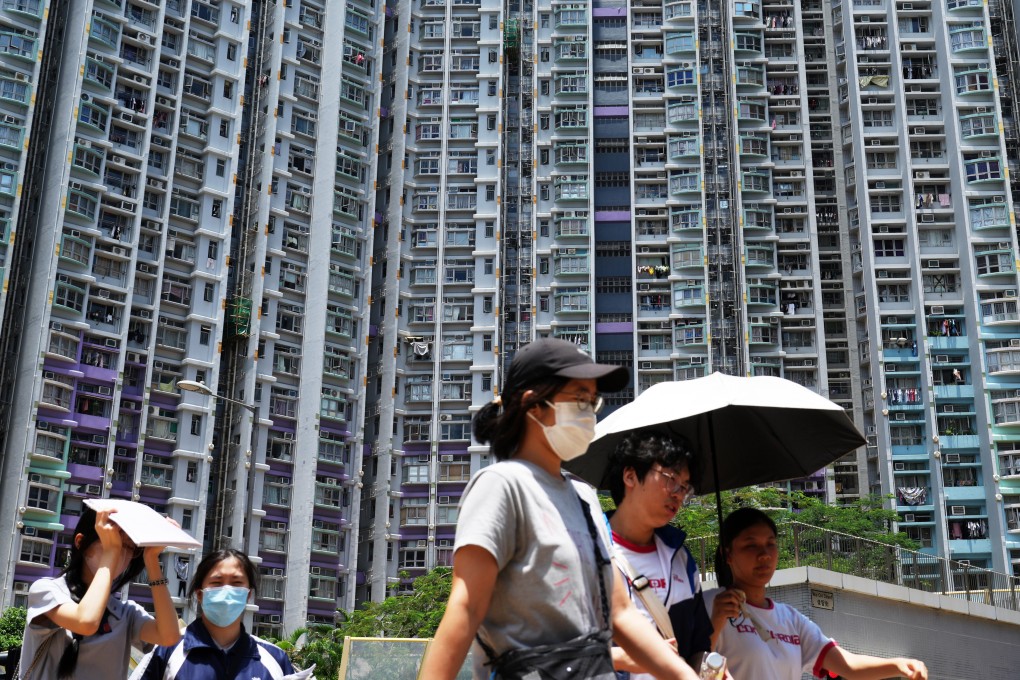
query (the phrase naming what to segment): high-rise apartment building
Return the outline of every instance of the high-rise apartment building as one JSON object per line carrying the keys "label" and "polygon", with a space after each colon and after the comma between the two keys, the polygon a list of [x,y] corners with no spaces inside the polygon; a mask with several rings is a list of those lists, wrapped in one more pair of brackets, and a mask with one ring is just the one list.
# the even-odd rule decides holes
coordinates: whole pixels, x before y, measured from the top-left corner
{"label": "high-rise apartment building", "polygon": [[[471,474],[493,460],[471,437],[472,413],[498,394],[501,373],[520,345],[545,334],[571,340],[604,362],[630,366],[633,386],[609,400],[618,406],[658,381],[695,378],[713,371],[786,377],[841,403],[868,436],[868,447],[792,487],[832,499],[891,493],[903,528],[933,553],[1008,572],[1020,558],[1020,319],[1011,172],[1018,145],[1010,56],[1017,52],[1011,7],[1003,2],[877,0],[865,2],[578,0],[440,0],[312,2],[0,0],[0,270],[3,274],[0,385],[4,431],[0,556],[4,602],[22,599],[29,583],[61,563],[83,498],[96,495],[144,500],[204,537],[206,547],[234,546],[259,559],[257,633],[282,635],[451,562],[458,501]],[[214,396],[179,391],[177,380],[205,382]]]}

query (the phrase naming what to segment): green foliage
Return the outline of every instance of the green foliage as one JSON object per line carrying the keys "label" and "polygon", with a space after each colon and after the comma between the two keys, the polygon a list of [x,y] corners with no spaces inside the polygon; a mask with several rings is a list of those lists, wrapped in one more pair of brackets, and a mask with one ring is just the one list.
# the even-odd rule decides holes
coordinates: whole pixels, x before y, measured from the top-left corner
{"label": "green foliage", "polygon": [[[724,515],[739,507],[754,507],[764,510],[779,526],[779,568],[798,566],[818,566],[835,571],[884,580],[893,573],[895,553],[889,546],[917,550],[917,544],[902,532],[893,533],[891,527],[897,516],[896,512],[885,508],[883,497],[867,496],[846,504],[830,505],[800,492],[789,493],[777,487],[749,487],[722,493]],[[718,531],[715,494],[710,494],[699,498],[681,509],[672,523],[684,529],[689,538],[687,544],[704,570],[713,571]],[[825,533],[819,529],[848,535],[841,537]],[[854,538],[866,539],[881,544],[877,546]]]}
{"label": "green foliage", "polygon": [[[411,593],[391,595],[381,602],[366,602],[360,608],[350,612],[339,610],[337,614],[337,626],[317,625],[295,631],[285,640],[276,643],[287,652],[298,667],[306,668],[315,663],[317,677],[336,678],[339,671],[345,637],[428,638],[433,637],[445,610],[452,582],[452,569],[441,566],[415,579]],[[406,578],[406,573],[401,573],[401,578]]]}
{"label": "green foliage", "polygon": [[22,607],[10,607],[4,611],[0,618],[0,651],[4,651],[21,645],[24,630],[26,623],[26,609]]}

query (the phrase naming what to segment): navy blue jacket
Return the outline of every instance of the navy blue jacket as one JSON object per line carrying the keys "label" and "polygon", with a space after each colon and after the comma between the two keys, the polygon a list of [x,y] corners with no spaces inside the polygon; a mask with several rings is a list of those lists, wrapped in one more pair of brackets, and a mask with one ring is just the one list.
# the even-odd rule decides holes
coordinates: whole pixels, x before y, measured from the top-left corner
{"label": "navy blue jacket", "polygon": [[[184,645],[186,660],[176,678],[182,680],[272,680],[270,673],[261,663],[258,645],[266,650],[279,664],[285,674],[295,673],[292,664],[284,651],[272,644],[255,638],[247,633],[242,625],[241,637],[227,652],[220,650],[211,637],[201,618],[198,618],[187,627],[183,640],[177,644]],[[141,680],[162,680],[167,663],[176,646],[159,647],[152,654]]]}

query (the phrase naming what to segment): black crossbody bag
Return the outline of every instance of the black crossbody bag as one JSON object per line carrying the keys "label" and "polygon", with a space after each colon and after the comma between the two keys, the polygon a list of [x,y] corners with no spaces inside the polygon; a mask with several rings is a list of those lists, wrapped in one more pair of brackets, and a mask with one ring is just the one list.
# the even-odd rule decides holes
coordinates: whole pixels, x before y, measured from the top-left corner
{"label": "black crossbody bag", "polygon": [[602,607],[604,630],[560,643],[520,649],[512,649],[498,655],[476,634],[476,638],[490,660],[485,665],[492,667],[494,680],[572,680],[605,679],[610,680],[616,677],[613,668],[610,650],[611,631],[609,617],[609,604],[603,570],[611,562],[598,551],[598,537],[588,504],[578,495],[578,499],[588,526],[595,555]]}

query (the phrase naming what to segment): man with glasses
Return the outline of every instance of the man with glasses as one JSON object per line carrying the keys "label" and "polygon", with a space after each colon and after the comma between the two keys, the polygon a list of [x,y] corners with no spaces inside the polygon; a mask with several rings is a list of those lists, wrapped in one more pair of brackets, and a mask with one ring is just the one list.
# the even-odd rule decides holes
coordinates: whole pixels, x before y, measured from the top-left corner
{"label": "man with glasses", "polygon": [[[670,524],[683,504],[695,494],[690,480],[697,477],[696,462],[685,442],[654,433],[635,433],[624,440],[611,455],[605,479],[617,508],[610,516],[617,568],[627,583],[632,602],[668,637],[674,638],[677,650],[694,669],[700,668],[701,655],[711,650],[712,623],[704,602],[698,568],[689,550],[684,544],[686,533]],[[631,680],[651,679],[620,648],[613,648],[614,664],[618,671],[629,671]]]}

